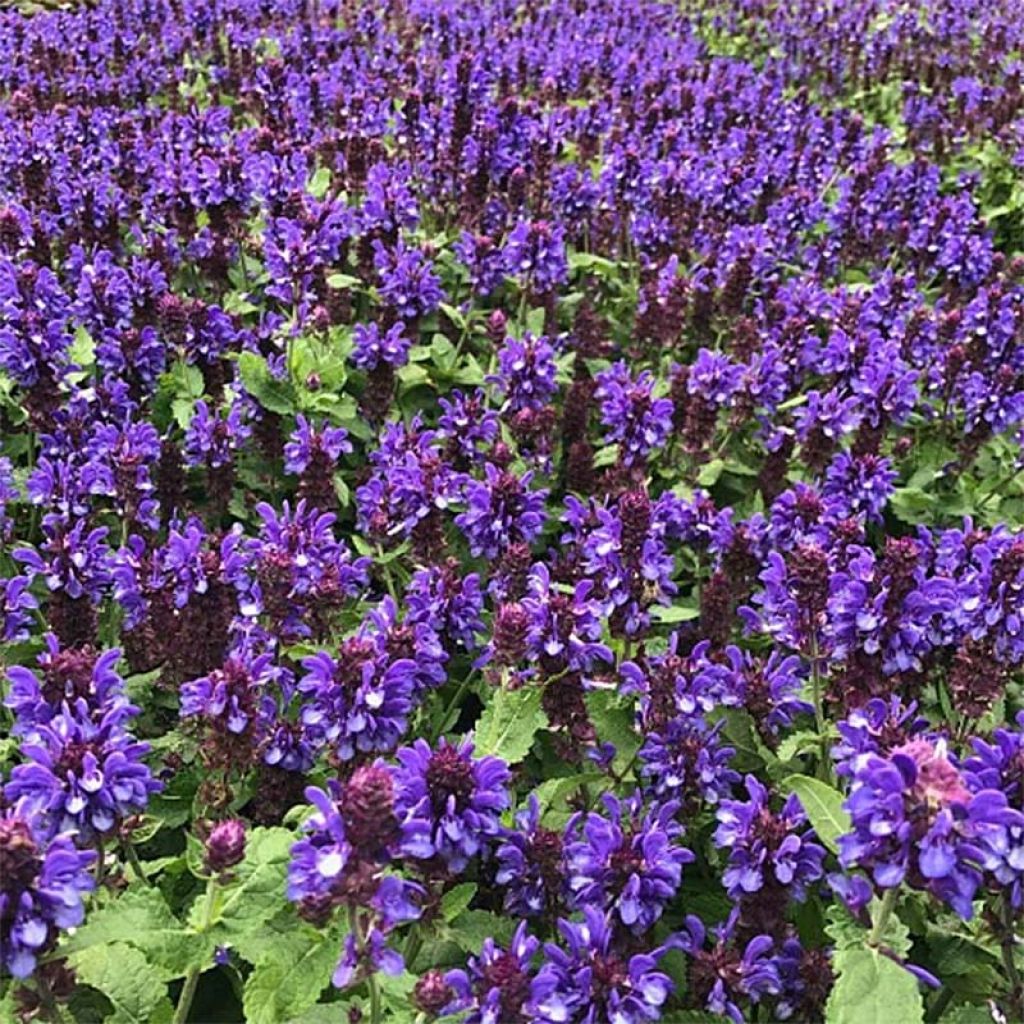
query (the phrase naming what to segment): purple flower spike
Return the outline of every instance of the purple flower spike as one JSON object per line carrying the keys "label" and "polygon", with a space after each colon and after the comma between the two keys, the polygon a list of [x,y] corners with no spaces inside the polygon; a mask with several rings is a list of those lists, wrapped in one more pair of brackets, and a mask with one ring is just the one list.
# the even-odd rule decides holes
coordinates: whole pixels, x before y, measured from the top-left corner
{"label": "purple flower spike", "polygon": [[0,819],[0,964],[16,978],[28,978],[35,969],[38,959],[55,945],[59,930],[80,926],[84,917],[83,896],[95,887],[88,869],[95,858],[95,852],[78,850],[68,834],[47,837],[40,828],[36,809],[27,803],[18,802],[4,811]]}
{"label": "purple flower spike", "polygon": [[400,765],[397,774],[397,804],[402,821],[403,851],[409,856],[423,859],[438,858],[452,872],[462,872],[472,858],[486,850],[500,836],[500,814],[510,804],[506,789],[509,773],[506,763],[495,757],[473,758],[471,742],[456,747],[442,740],[435,750],[420,738],[413,746],[400,749],[397,754]]}

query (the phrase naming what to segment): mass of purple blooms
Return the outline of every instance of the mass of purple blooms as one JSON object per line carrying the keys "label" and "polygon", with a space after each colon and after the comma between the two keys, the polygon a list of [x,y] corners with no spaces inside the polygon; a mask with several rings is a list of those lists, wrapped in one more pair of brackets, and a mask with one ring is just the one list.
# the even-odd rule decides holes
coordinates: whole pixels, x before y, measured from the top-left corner
{"label": "mass of purple blooms", "polygon": [[744,0],[382,0],[12,0],[0,17],[0,1021],[312,1024],[685,1024],[693,1022],[865,1024],[1024,1021],[1024,18],[1013,0],[801,0],[789,4]]}

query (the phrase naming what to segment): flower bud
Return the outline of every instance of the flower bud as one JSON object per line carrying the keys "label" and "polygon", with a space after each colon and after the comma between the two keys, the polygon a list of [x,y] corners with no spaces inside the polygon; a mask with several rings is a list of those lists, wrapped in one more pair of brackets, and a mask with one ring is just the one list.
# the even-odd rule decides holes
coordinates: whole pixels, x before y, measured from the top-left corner
{"label": "flower bud", "polygon": [[212,872],[220,873],[240,863],[245,856],[246,836],[244,823],[237,819],[229,819],[216,824],[205,840],[205,857],[207,866]]}

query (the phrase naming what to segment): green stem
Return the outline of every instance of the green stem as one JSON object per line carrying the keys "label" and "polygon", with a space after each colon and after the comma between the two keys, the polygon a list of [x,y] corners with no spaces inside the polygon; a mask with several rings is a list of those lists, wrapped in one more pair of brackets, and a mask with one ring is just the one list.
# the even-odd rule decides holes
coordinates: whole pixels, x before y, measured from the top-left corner
{"label": "green stem", "polygon": [[122,848],[128,862],[137,878],[145,884],[149,886],[150,882],[143,869],[137,853],[130,839],[126,838],[122,840]]}
{"label": "green stem", "polygon": [[939,1021],[949,1004],[953,996],[953,989],[948,986],[943,986],[936,998],[929,1008],[926,1015],[926,1021],[931,1022]]}
{"label": "green stem", "polygon": [[419,932],[418,928],[414,926],[411,930],[405,944],[403,955],[407,969],[412,970],[414,966],[416,959],[422,947],[422,937]]}
{"label": "green stem", "polygon": [[[179,997],[172,1024],[185,1024],[195,995],[202,970],[201,966],[192,966],[187,973],[182,991]],[[208,879],[201,920],[197,930],[201,935],[210,927],[217,886],[216,878],[212,877]]]}
{"label": "green stem", "polygon": [[1003,902],[1001,948],[1002,959],[1010,985],[1009,1000],[1010,1015],[1012,1019],[1024,1019],[1024,985],[1015,960],[1015,948],[1016,942],[1014,922],[1015,920],[1013,908],[1008,897],[1004,895]]}
{"label": "green stem", "polygon": [[469,685],[470,680],[473,674],[472,668],[462,680],[452,698],[446,707],[440,722],[440,728],[437,735],[433,737],[435,743],[454,723],[453,716],[457,719],[457,713]]}
{"label": "green stem", "polygon": [[382,1007],[381,1004],[381,996],[377,978],[375,973],[370,973],[367,979],[367,983],[369,991],[371,1007],[371,1013],[370,1024],[380,1024]]}
{"label": "green stem", "polygon": [[103,880],[105,868],[105,851],[103,839],[97,835],[96,840],[96,860],[94,868],[94,876],[97,889],[101,886]]}
{"label": "green stem", "polygon": [[880,947],[890,918],[894,911],[899,892],[899,887],[894,887],[886,890],[868,939],[868,945],[874,948]]}

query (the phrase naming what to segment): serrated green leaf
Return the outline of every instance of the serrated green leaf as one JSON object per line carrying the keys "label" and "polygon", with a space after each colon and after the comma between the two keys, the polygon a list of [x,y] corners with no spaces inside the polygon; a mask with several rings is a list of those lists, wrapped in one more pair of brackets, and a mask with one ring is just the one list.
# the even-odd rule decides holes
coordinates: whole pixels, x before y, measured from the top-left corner
{"label": "serrated green leaf", "polygon": [[296,410],[296,396],[293,388],[289,382],[279,380],[271,374],[266,359],[254,352],[244,351],[237,356],[239,375],[246,390],[263,408],[281,415],[289,415]]}
{"label": "serrated green leaf", "polygon": [[851,830],[850,817],[843,807],[844,796],[821,780],[799,774],[787,777],[784,784],[787,790],[797,795],[820,841],[833,853],[838,853],[838,838]]}
{"label": "serrated green leaf", "polygon": [[563,802],[588,781],[601,781],[601,775],[592,774],[578,774],[546,780],[533,790],[542,812]]}
{"label": "serrated green leaf", "polygon": [[467,909],[478,889],[477,884],[469,882],[456,885],[442,896],[441,903],[442,917],[447,922],[451,922]]}
{"label": "serrated green leaf", "polygon": [[478,954],[484,940],[489,937],[500,945],[506,945],[511,940],[516,924],[514,919],[505,915],[499,915],[481,910],[467,910],[449,925],[450,932],[448,937],[467,953]]}
{"label": "serrated green leaf", "polygon": [[[840,902],[828,907],[826,914],[827,922],[825,932],[833,942],[836,950],[853,949],[864,949],[868,936],[868,930],[853,918],[846,906]],[[895,912],[888,917],[881,940],[882,946],[899,956],[907,956],[911,947],[910,933],[907,926]],[[872,921],[877,920],[882,902],[875,896],[870,903],[870,917]]]}
{"label": "serrated green leaf", "polygon": [[963,1004],[946,1011],[941,1018],[942,1024],[994,1024],[995,1020],[991,1012],[986,1006]]}
{"label": "serrated green leaf", "polygon": [[607,690],[595,690],[584,695],[588,711],[600,743],[611,743],[617,748],[613,764],[617,771],[623,771],[628,767],[640,745],[640,737],[636,730],[634,709],[631,700],[622,698],[618,693]]}
{"label": "serrated green leaf", "polygon": [[538,731],[546,727],[547,719],[541,707],[541,690],[527,686],[517,690],[510,690],[503,687],[493,692],[473,732],[476,756],[487,754],[499,757],[511,764],[521,761],[529,751]]}
{"label": "serrated green leaf", "polygon": [[776,752],[780,761],[790,761],[799,754],[807,752],[820,750],[821,742],[817,732],[810,730],[800,730],[785,737],[779,745]]}
{"label": "serrated green leaf", "polygon": [[119,942],[108,945],[92,947],[76,954],[71,961],[81,982],[99,990],[110,1000],[115,1012],[107,1018],[108,1024],[149,1024],[162,1001],[166,1000],[166,986],[159,973],[142,952],[133,946]]}
{"label": "serrated green leaf", "polygon": [[[248,932],[269,920],[282,906],[289,853],[295,836],[288,830],[281,828],[257,828],[250,833],[247,840],[245,860],[234,870],[234,880],[218,894],[212,924],[217,926],[211,934],[230,944],[232,936]],[[200,900],[193,907],[190,923],[194,925],[202,912]]]}
{"label": "serrated green leaf", "polygon": [[826,1024],[923,1024],[924,1007],[916,979],[907,970],[876,950],[863,947],[859,949],[838,950],[834,956],[833,965],[837,978],[826,1007]]}
{"label": "serrated green leaf", "polygon": [[337,935],[326,938],[313,932],[301,946],[277,942],[276,948],[268,947],[267,956],[259,962],[247,980],[244,988],[243,1007],[247,1024],[282,1024],[293,1020],[316,1003],[322,990],[327,986],[340,955],[340,942]]}
{"label": "serrated green leaf", "polygon": [[890,509],[904,522],[914,525],[926,520],[933,511],[938,503],[938,498],[916,487],[904,487],[896,490],[890,500]]}
{"label": "serrated green leaf", "polygon": [[212,959],[213,941],[184,926],[174,915],[158,890],[149,886],[127,889],[115,901],[92,912],[85,923],[64,939],[60,948],[61,953],[69,955],[102,947],[107,948],[120,944],[130,944],[143,954],[164,981],[184,976],[190,967],[203,965]]}

